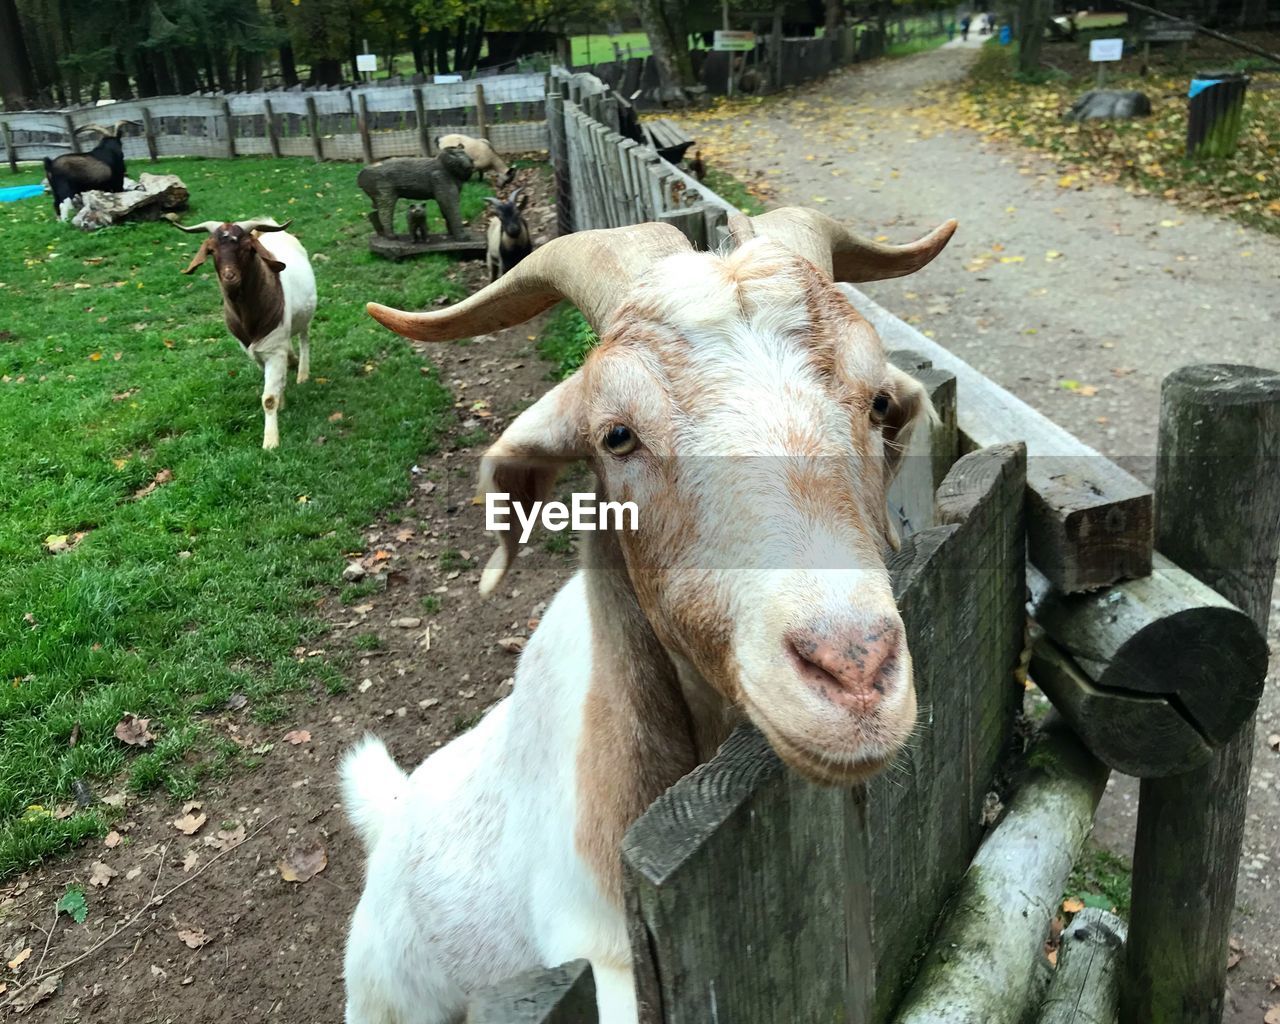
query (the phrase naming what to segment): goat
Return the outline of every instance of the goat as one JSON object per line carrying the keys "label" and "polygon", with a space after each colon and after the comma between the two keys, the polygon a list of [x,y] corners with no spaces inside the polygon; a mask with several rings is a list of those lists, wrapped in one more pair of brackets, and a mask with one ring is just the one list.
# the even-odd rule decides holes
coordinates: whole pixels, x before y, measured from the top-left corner
{"label": "goat", "polygon": [[507,273],[533,250],[528,225],[521,213],[527,203],[527,195],[521,196],[522,189],[516,189],[506,201],[488,196],[486,200],[495,215],[489,221],[487,232],[487,252],[486,259],[492,281]]}
{"label": "goat", "polygon": [[[348,1024],[456,1022],[474,989],[527,969],[584,956],[593,964],[601,1021],[635,1024],[637,1013],[623,906],[619,844],[627,828],[663,790],[710,757],[739,720],[753,721],[789,765],[815,782],[848,787],[890,762],[915,727],[912,669],[882,552],[896,541],[885,498],[913,426],[934,415],[922,386],[887,363],[879,336],[832,283],[901,277],[926,265],[948,242],[954,220],[908,246],[885,246],[859,238],[828,217],[797,208],[731,222],[738,248],[728,255],[696,252],[671,224],[578,232],[549,242],[496,282],[446,310],[411,314],[370,302],[370,315],[408,339],[438,341],[491,332],[524,322],[564,298],[577,305],[601,339],[581,368],[517,417],[481,459],[479,490],[524,506],[548,497],[561,467],[585,459],[605,500],[636,502],[639,527],[584,533],[583,566],[553,599],[518,662],[513,691],[473,727],[406,775],[372,735],[348,753],[341,769],[345,808],[368,851],[367,883],[353,918],[345,959]],[[519,539],[509,530],[481,573],[480,592],[493,593],[514,559]]]}
{"label": "goat", "polygon": [[123,191],[126,166],[119,131],[123,125],[135,123],[130,121],[121,121],[109,128],[95,124],[88,124],[75,129],[76,133],[84,131],[98,131],[102,137],[96,146],[87,153],[74,153],[64,154],[54,159],[44,158],[44,166],[52,195],[55,217],[61,217],[63,202],[86,191],[97,190],[111,192]]}
{"label": "goat", "polygon": [[[317,305],[316,281],[305,249],[296,237],[286,231],[292,221],[279,225],[271,217],[235,222],[207,221],[197,226],[174,225],[187,233],[207,232],[207,237],[183,273],[192,274],[212,253],[223,300],[224,318],[229,331],[242,345],[247,355],[263,369],[264,450],[279,446],[278,411],[282,407],[288,366],[297,364],[296,381],[303,384],[309,377],[309,326]],[[295,357],[291,337],[299,336],[299,352]]]}
{"label": "goat", "polygon": [[419,204],[411,204],[408,209],[407,218],[411,241],[417,243],[425,243],[427,239],[427,219],[424,206]]}
{"label": "goat", "polygon": [[491,143],[486,139],[479,139],[461,134],[451,134],[437,137],[436,144],[439,150],[461,146],[471,159],[476,173],[481,176],[487,171],[494,171],[496,185],[509,184],[516,170],[510,167],[499,157]]}

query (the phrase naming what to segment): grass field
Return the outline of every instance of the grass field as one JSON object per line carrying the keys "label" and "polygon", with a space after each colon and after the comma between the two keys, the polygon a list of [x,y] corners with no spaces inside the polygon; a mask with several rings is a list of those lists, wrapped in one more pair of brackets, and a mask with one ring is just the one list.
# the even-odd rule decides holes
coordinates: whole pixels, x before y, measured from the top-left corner
{"label": "grass field", "polygon": [[631,32],[615,35],[581,35],[572,37],[572,63],[576,66],[592,63],[608,62],[614,60],[614,52],[612,44],[616,42],[622,49],[625,58],[628,44],[632,47],[634,56],[648,56],[650,49],[647,33],[642,32]]}
{"label": "grass field", "polygon": [[[288,385],[278,452],[262,451],[261,374],[224,329],[212,261],[190,278],[181,274],[200,241],[161,223],[120,226],[88,235],[54,221],[45,198],[0,205],[0,417],[6,436],[0,455],[0,879],[104,825],[102,804],[62,817],[81,782],[99,798],[121,783],[137,792],[161,785],[179,797],[193,793],[201,777],[252,758],[233,743],[214,743],[201,725],[202,714],[243,693],[258,721],[276,720],[286,691],[339,689],[343,682],[291,654],[311,634],[313,603],[325,588],[340,585],[343,552],[359,546],[359,530],[375,513],[409,493],[409,466],[427,450],[450,411],[450,397],[403,341],[370,321],[362,308],[369,299],[420,309],[465,294],[447,257],[391,265],[367,252],[367,201],[354,185],[358,165],[243,159],[235,161],[174,160],[147,169],[180,174],[192,192],[188,222],[260,215],[294,218],[294,229],[313,256],[320,303],[312,331],[312,382]],[[150,719],[156,742],[141,753],[116,739],[113,731],[126,712]],[[487,189],[472,183],[464,192],[464,216],[478,213]],[[34,171],[6,183],[37,182]]]}

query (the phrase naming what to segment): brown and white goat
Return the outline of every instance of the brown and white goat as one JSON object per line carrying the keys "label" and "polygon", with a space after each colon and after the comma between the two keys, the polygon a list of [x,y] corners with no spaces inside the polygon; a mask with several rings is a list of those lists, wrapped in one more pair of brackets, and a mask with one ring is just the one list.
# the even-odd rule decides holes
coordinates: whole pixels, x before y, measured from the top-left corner
{"label": "brown and white goat", "polygon": [[462,134],[449,134],[436,138],[436,145],[439,150],[456,147],[462,147],[472,162],[477,175],[481,177],[487,172],[493,171],[495,185],[503,185],[509,183],[515,172],[497,153],[488,139],[476,138]]}
{"label": "brown and white goat", "polygon": [[[247,355],[263,369],[264,450],[279,446],[278,411],[283,405],[288,366],[297,365],[296,382],[301,383],[309,379],[309,326],[317,305],[316,280],[305,249],[296,237],[286,232],[291,220],[282,225],[269,218],[232,222],[207,221],[197,226],[174,225],[189,233],[207,232],[207,237],[183,274],[191,274],[212,254],[223,299],[224,318],[229,331],[242,345]],[[291,342],[295,333],[299,339],[299,352],[295,355]]]}
{"label": "brown and white goat", "polygon": [[[890,763],[916,725],[911,663],[883,556],[895,541],[885,493],[912,426],[932,414],[921,386],[888,364],[878,336],[832,283],[899,277],[926,265],[951,238],[953,221],[914,243],[896,248],[861,240],[824,215],[788,208],[734,223],[735,250],[727,254],[693,252],[681,233],[667,225],[588,231],[553,240],[496,282],[448,310],[411,314],[370,303],[372,316],[408,338],[438,342],[520,324],[566,297],[577,305],[602,339],[580,369],[515,419],[482,459],[480,489],[526,505],[550,497],[558,471],[577,459],[590,464],[603,499],[636,503],[639,528],[586,533],[582,569],[554,598],[520,659],[513,692],[476,725],[406,776],[372,736],[351,753],[343,766],[344,802],[368,849],[367,883],[353,920],[345,962],[348,1024],[453,1024],[475,988],[532,967],[586,957],[594,967],[601,1022],[634,1024],[637,1013],[623,909],[619,846],[625,830],[663,790],[706,759],[744,717],[759,726],[788,765],[820,784],[850,785]],[[497,588],[517,552],[516,533],[506,532],[482,574],[481,592]]]}

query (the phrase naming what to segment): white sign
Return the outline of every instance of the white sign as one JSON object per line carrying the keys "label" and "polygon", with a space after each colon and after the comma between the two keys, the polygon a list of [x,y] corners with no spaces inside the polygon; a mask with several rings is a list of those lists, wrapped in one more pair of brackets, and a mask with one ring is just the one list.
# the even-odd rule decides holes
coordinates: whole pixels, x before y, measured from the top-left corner
{"label": "white sign", "polygon": [[1123,38],[1112,38],[1108,39],[1093,39],[1090,44],[1090,60],[1094,62],[1105,62],[1118,61],[1122,59],[1124,42]]}
{"label": "white sign", "polygon": [[714,34],[713,50],[718,51],[733,51],[740,52],[753,50],[756,42],[755,33],[751,31],[737,31],[717,30]]}
{"label": "white sign", "polygon": [[463,76],[460,74],[435,74],[432,81],[436,84],[456,84],[463,82]]}

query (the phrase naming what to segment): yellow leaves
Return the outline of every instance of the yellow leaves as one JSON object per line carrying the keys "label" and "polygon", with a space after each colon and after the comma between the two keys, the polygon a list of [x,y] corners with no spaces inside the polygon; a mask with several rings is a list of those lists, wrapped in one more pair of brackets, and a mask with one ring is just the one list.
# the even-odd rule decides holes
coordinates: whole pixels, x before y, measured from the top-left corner
{"label": "yellow leaves", "polygon": [[1045,255],[1046,262],[1052,262],[1061,259],[1063,255],[1060,251],[1052,250],[1048,250]]}
{"label": "yellow leaves", "polygon": [[1084,901],[1077,898],[1072,897],[1063,900],[1062,909],[1065,913],[1074,914],[1081,912],[1085,907]]}
{"label": "yellow leaves", "polygon": [[1000,256],[1000,263],[1005,264],[1012,264],[1025,262],[1025,257],[1020,255],[1016,256]]}
{"label": "yellow leaves", "polygon": [[1179,226],[1183,223],[1180,221],[1169,219],[1164,219],[1160,221],[1160,226],[1166,228],[1171,228]]}
{"label": "yellow leaves", "polygon": [[91,353],[88,357],[90,361],[95,362],[102,360],[102,354],[99,350]]}
{"label": "yellow leaves", "polygon": [[1057,184],[1058,188],[1069,189],[1075,187],[1077,179],[1075,175],[1070,174],[1066,174],[1058,179]]}

